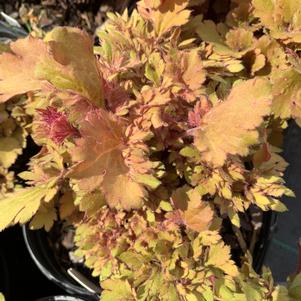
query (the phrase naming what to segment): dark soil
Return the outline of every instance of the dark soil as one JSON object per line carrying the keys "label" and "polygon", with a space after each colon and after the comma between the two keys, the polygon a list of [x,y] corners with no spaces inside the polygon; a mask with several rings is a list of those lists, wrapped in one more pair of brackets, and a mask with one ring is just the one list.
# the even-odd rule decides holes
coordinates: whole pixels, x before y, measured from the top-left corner
{"label": "dark soil", "polygon": [[0,0],[0,11],[1,11],[17,20],[21,25],[29,31],[34,30],[35,25],[36,27],[47,31],[56,26],[73,26],[82,28],[92,34],[94,34],[96,28],[102,25],[106,19],[106,13],[112,11],[123,12],[125,8],[134,6],[132,5],[137,1],[127,0],[118,1],[110,0],[29,0]]}

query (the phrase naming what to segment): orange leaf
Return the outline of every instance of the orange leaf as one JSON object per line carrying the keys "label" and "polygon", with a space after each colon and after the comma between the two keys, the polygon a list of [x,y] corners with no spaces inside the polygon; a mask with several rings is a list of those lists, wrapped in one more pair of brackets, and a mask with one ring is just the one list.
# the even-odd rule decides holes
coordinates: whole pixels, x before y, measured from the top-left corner
{"label": "orange leaf", "polygon": [[263,117],[269,114],[271,104],[270,85],[268,81],[263,79],[253,79],[238,84],[233,87],[226,101],[213,107],[201,120],[201,125],[194,130],[194,144],[202,153],[203,159],[217,166],[223,165],[226,159],[228,154],[236,154],[244,156],[248,154],[249,146],[258,143],[258,131],[255,129],[260,126],[263,120]]}
{"label": "orange leaf", "polygon": [[163,35],[174,27],[183,25],[187,23],[190,15],[190,11],[186,9],[189,1],[185,0],[143,0],[138,3],[138,9],[140,14],[146,19],[150,20],[154,27],[155,32],[159,36]]}
{"label": "orange leaf", "polygon": [[39,61],[46,57],[47,53],[47,49],[46,45],[43,41],[28,35],[26,38],[17,40],[16,42],[12,42],[10,46],[11,52],[4,53],[0,55],[0,103],[3,102],[16,95],[22,94],[33,90],[37,90],[41,88],[41,80],[35,77],[35,67]]}
{"label": "orange leaf", "polygon": [[101,109],[99,110],[90,112],[82,123],[80,131],[82,136],[77,142],[77,146],[72,154],[73,161],[81,161],[75,165],[68,174],[71,177],[79,180],[79,184],[81,188],[90,191],[100,188],[104,194],[107,204],[112,207],[119,207],[127,210],[140,207],[146,194],[146,190],[142,185],[135,182],[131,177],[129,173],[129,169],[126,165],[121,151],[125,148],[123,126],[112,114]]}
{"label": "orange leaf", "polygon": [[[62,27],[58,27],[47,34],[44,41],[30,36],[12,43],[11,48],[12,53],[3,53],[0,57],[0,102],[4,102],[13,96],[31,91],[44,89],[43,83],[50,82],[55,88],[81,95],[91,103],[97,106],[102,106],[103,102],[102,79],[97,60],[93,52],[93,42],[87,33],[76,28]],[[46,89],[47,94],[50,91]]]}
{"label": "orange leaf", "polygon": [[[190,189],[187,185],[183,187],[179,188],[174,192],[172,196],[172,200],[175,206],[178,213],[179,213],[183,223],[189,228],[195,231],[200,232],[208,229],[212,221],[213,217],[213,211],[209,205],[205,202],[201,200],[199,193],[195,190]],[[174,212],[170,213],[174,215]],[[171,214],[167,214],[167,216]]]}

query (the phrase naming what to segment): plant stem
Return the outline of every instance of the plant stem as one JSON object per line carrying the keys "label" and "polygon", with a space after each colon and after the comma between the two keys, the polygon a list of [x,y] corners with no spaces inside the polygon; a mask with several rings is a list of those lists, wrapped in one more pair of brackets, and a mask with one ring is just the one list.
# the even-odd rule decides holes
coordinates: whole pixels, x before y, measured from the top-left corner
{"label": "plant stem", "polygon": [[243,237],[242,233],[239,228],[234,225],[232,225],[232,228],[238,240],[238,242],[243,252],[246,253],[248,248],[247,249],[247,245]]}
{"label": "plant stem", "polygon": [[258,231],[259,229],[258,228],[254,228],[252,234],[250,245],[249,250],[251,254],[253,254],[255,246],[257,240],[257,236],[259,231]]}
{"label": "plant stem", "polygon": [[254,212],[251,213],[251,222],[253,229],[252,235],[249,247],[250,252],[252,255],[257,241],[258,234],[260,231],[262,227],[262,213],[254,211]]}

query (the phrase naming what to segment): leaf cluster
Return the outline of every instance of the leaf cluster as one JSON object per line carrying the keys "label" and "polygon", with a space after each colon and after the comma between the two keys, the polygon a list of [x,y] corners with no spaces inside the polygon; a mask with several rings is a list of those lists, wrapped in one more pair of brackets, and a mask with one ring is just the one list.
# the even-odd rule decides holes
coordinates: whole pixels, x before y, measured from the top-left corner
{"label": "leaf cluster", "polygon": [[[12,42],[9,49],[0,55],[0,118],[0,157],[0,174],[4,173],[3,191],[7,193],[0,200],[0,230],[14,224],[29,222],[32,229],[44,228],[49,230],[57,219],[63,219],[73,224],[76,229],[77,256],[83,257],[86,264],[100,280],[103,290],[102,301],[213,301],[217,300],[254,301],[294,301],[300,298],[300,276],[291,279],[288,287],[274,285],[270,271],[266,268],[260,276],[252,269],[252,253],[254,246],[243,230],[245,220],[252,219],[250,225],[255,238],[260,230],[262,213],[269,210],[283,212],[287,209],[281,201],[282,195],[293,196],[293,192],[284,185],[283,174],[287,165],[281,154],[282,131],[292,117],[300,124],[300,68],[298,29],[299,8],[294,1],[285,0],[265,1],[232,0],[226,11],[217,5],[209,6],[209,1],[164,0],[142,0],[130,16],[126,10],[122,15],[109,13],[105,29],[98,32],[100,43],[97,47],[86,33],[76,28],[58,27],[40,39],[32,36]],[[40,152],[30,159],[28,170],[18,175],[30,186],[12,193],[13,183],[6,170],[16,159],[24,144],[24,133],[28,133],[41,148]],[[230,229],[237,235],[234,245],[229,245],[223,234]],[[234,261],[233,251],[240,247],[241,260]],[[22,99],[21,107],[13,102],[15,98]],[[252,220],[254,212],[259,212],[259,220]],[[206,16],[216,14],[216,22]]]}

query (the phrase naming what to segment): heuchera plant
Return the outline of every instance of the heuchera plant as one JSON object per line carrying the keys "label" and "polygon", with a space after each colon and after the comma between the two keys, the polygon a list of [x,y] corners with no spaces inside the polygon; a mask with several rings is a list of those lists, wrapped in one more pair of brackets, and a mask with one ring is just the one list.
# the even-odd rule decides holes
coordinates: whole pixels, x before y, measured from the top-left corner
{"label": "heuchera plant", "polygon": [[[43,40],[31,36],[15,41],[0,55],[0,169],[6,180],[0,182],[1,191],[5,193],[0,202],[0,231],[13,224],[30,222],[31,229],[44,228],[48,231],[57,219],[66,219],[76,227],[77,255],[85,258],[85,263],[100,280],[102,288],[101,301],[208,301],[221,300],[225,301],[300,300],[300,276],[292,276],[288,287],[274,285],[270,271],[264,267],[261,276],[252,269],[252,254],[262,217],[253,221],[253,238],[247,240],[240,228],[243,217],[263,211],[286,211],[286,206],[279,201],[283,195],[294,196],[284,184],[283,173],[287,164],[280,155],[281,133],[291,117],[301,124],[301,66],[299,57],[301,1],[285,0],[233,0],[225,18],[217,22],[203,18],[210,1],[164,0],[142,0],[130,16],[110,13],[105,30],[98,32],[100,46],[93,47],[93,40],[84,32],[75,28],[59,27],[48,33]],[[31,158],[28,170],[17,175],[26,182],[26,188],[12,187],[13,180],[5,170],[14,163],[24,144],[24,137],[29,134],[41,148],[40,152]],[[244,256],[239,263],[233,261],[230,247],[223,236],[228,221]]]}

